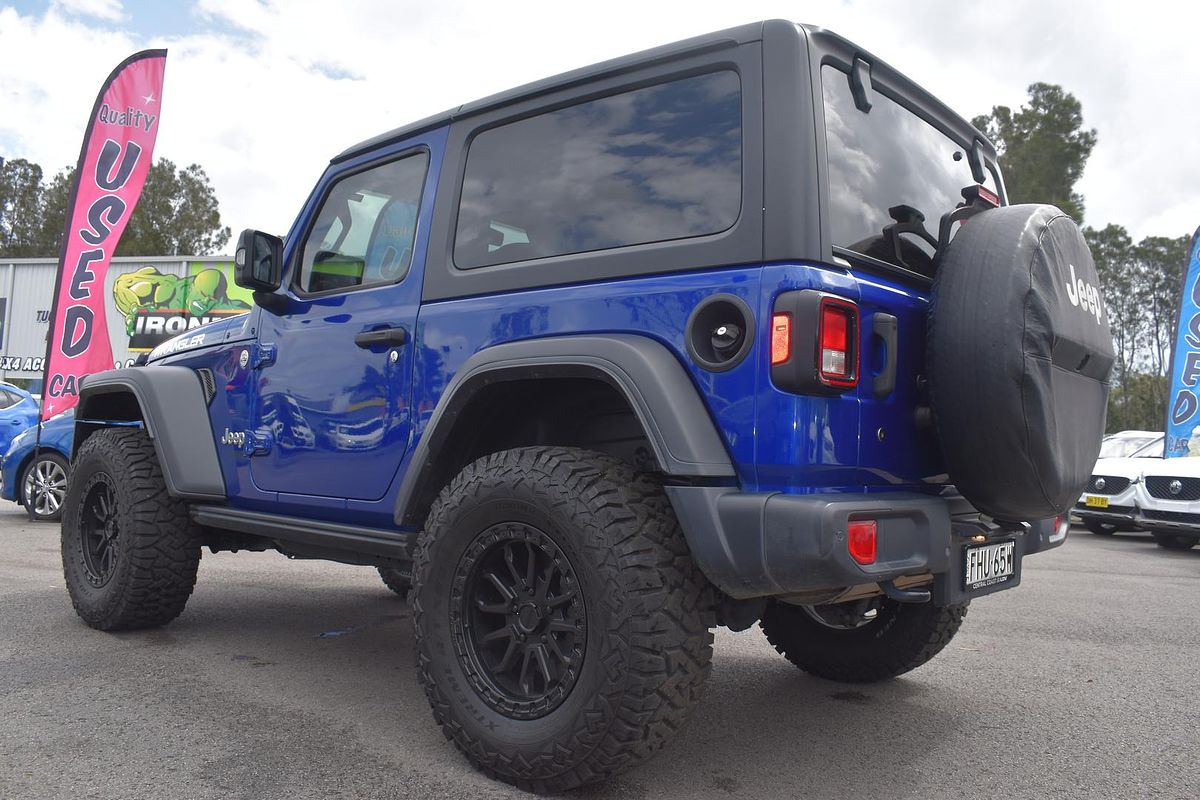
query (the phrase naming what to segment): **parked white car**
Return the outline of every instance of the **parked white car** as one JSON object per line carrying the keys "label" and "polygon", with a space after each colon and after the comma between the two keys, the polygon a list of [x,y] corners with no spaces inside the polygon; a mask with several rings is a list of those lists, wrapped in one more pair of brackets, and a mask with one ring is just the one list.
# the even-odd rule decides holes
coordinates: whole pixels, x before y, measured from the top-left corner
{"label": "parked white car", "polygon": [[1186,550],[1200,542],[1200,457],[1182,457],[1146,462],[1141,478],[1135,486],[1136,524],[1152,533],[1157,544],[1167,549]]}
{"label": "parked white car", "polygon": [[1072,511],[1093,534],[1110,535],[1118,531],[1129,531],[1141,529],[1137,519],[1136,487],[1148,463],[1156,459],[1161,460],[1163,449],[1163,433],[1144,431],[1125,431],[1105,438],[1099,458],[1083,494]]}

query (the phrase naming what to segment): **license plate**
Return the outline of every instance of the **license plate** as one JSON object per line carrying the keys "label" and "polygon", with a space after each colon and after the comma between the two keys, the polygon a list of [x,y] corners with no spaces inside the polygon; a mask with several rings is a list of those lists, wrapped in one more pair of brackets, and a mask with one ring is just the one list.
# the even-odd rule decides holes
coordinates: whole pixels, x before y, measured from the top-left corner
{"label": "license plate", "polygon": [[1086,496],[1085,503],[1086,507],[1104,508],[1108,508],[1108,498],[1100,496],[1090,496]]}
{"label": "license plate", "polygon": [[998,585],[1007,582],[1013,578],[1016,558],[1015,541],[1007,540],[998,543],[969,547],[965,550],[965,587],[967,591],[973,591]]}

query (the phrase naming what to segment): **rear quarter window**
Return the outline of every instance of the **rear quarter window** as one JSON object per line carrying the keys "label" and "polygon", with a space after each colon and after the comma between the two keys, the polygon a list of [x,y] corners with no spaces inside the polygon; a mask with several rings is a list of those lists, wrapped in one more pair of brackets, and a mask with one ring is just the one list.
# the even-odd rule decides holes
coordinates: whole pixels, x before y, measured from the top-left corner
{"label": "rear quarter window", "polygon": [[467,269],[528,259],[593,251],[719,233],[732,227],[740,215],[742,164],[741,86],[737,72],[725,70],[661,83],[550,111],[483,131],[470,143],[459,208],[454,251],[455,266]]}
{"label": "rear quarter window", "polygon": [[[932,276],[934,247],[916,234],[898,234],[898,245],[888,233],[899,217],[912,219],[912,214],[901,207],[907,206],[924,216],[924,228],[936,239],[940,217],[964,201],[960,190],[975,183],[966,150],[939,129],[878,90],[872,94],[872,109],[865,113],[856,107],[847,74],[829,65],[821,68],[829,174],[830,222],[834,246]],[[995,190],[993,177],[989,174],[984,185]]]}

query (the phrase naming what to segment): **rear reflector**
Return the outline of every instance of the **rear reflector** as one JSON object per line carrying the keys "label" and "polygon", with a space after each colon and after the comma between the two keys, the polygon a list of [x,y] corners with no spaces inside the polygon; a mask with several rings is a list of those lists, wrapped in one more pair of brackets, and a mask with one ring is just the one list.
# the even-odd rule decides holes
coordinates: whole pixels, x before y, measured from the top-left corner
{"label": "rear reflector", "polygon": [[877,525],[875,520],[857,520],[848,522],[848,549],[851,556],[857,563],[864,565],[875,564],[877,551]]}
{"label": "rear reflector", "polygon": [[836,386],[847,387],[857,385],[857,307],[851,303],[826,297],[821,302],[819,322],[819,376],[823,382]]}
{"label": "rear reflector", "polygon": [[772,319],[771,350],[771,365],[784,364],[791,356],[791,317],[787,314],[773,314]]}

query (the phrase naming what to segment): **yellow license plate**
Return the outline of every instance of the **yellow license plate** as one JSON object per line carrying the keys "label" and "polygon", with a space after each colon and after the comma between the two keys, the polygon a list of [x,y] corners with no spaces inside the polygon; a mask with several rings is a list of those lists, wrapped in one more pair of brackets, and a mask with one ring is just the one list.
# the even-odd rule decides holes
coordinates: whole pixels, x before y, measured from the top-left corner
{"label": "yellow license plate", "polygon": [[1085,502],[1086,506],[1098,508],[1108,508],[1108,498],[1100,496],[1087,496]]}

